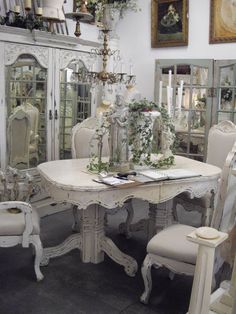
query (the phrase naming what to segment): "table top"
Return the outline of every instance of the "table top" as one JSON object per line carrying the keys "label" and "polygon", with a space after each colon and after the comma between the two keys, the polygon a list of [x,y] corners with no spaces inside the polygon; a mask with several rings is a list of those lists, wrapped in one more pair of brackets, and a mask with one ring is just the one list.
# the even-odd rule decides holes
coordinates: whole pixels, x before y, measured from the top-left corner
{"label": "table top", "polygon": [[189,193],[190,197],[200,197],[209,192],[217,190],[218,182],[218,178],[220,177],[221,169],[215,166],[184,157],[180,156],[175,156],[175,164],[170,168],[177,169],[187,169],[198,172],[201,176],[175,180],[167,180],[155,182],[127,188],[119,188],[109,186],[92,181],[97,178],[97,174],[90,173],[86,169],[90,159],[76,159],[51,161],[40,164],[37,168],[40,174],[44,186],[51,197],[60,202],[66,201],[76,205],[80,208],[86,208],[89,204],[97,203],[109,208],[113,208],[116,206],[121,206],[128,198],[138,198],[146,200],[152,203],[158,203],[168,200],[185,191]]}

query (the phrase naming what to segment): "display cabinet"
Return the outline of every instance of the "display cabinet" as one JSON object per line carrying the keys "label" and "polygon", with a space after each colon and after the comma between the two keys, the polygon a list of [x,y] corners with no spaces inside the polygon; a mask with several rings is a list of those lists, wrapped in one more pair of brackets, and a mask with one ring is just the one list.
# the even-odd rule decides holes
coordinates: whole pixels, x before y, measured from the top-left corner
{"label": "display cabinet", "polygon": [[[225,120],[229,120],[236,123],[236,60],[207,60],[203,59],[195,60],[189,60],[181,59],[179,60],[167,59],[156,60],[155,69],[155,101],[158,102],[160,98],[160,80],[162,83],[162,104],[167,105],[167,86],[169,83],[169,70],[173,73],[172,78],[173,96],[171,115],[176,128],[176,153],[200,160],[206,160],[207,139],[209,128],[213,125]],[[182,79],[183,83],[183,89],[181,107],[180,111],[177,100],[177,91]]]}
{"label": "display cabinet", "polygon": [[91,48],[99,47],[99,43],[87,41],[68,36],[60,35],[37,31],[32,32],[12,27],[0,26],[0,78],[2,83],[0,87],[0,168],[4,170],[9,165],[22,171],[26,171],[34,176],[36,184],[40,180],[36,169],[37,165],[43,162],[63,158],[71,158],[71,130],[76,123],[80,122],[95,112],[96,104],[95,93],[88,84],[84,83],[80,74],[86,72],[89,66]]}
{"label": "display cabinet", "polygon": [[0,114],[0,127],[1,135],[0,152],[1,156],[0,168],[4,169],[9,165],[18,169],[34,169],[40,163],[50,160],[62,158],[71,158],[70,150],[71,146],[71,130],[74,125],[91,115],[91,106],[95,106],[95,97],[90,91],[90,86],[82,81],[80,73],[87,71],[89,60],[89,53],[91,48],[99,44],[80,40],[80,46],[77,39],[71,37],[45,33],[45,37],[41,37],[43,32],[20,30],[16,35],[10,27],[0,27],[0,58],[1,70],[0,75],[2,84],[0,90],[1,101]]}

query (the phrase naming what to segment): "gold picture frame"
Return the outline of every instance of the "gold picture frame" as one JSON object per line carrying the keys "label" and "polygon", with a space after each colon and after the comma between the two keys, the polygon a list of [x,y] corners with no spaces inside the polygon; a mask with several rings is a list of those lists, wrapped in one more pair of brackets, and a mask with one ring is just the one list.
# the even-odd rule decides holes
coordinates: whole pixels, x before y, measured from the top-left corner
{"label": "gold picture frame", "polygon": [[188,45],[188,0],[152,0],[151,7],[151,47],[154,48],[163,47],[186,46]]}
{"label": "gold picture frame", "polygon": [[236,14],[236,7],[233,2],[224,0],[211,0],[210,17],[210,26],[209,43],[212,44],[219,43],[236,42],[236,29],[235,20],[233,17],[234,14]]}

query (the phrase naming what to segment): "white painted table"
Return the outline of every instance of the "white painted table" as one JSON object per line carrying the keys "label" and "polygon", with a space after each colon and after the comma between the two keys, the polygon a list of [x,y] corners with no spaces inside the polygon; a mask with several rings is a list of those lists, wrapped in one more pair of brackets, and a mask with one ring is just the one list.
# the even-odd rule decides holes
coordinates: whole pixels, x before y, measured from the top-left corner
{"label": "white painted table", "polygon": [[66,202],[76,205],[81,212],[80,225],[80,233],[73,234],[66,239],[63,243],[58,246],[44,249],[42,264],[48,263],[49,259],[55,257],[62,255],[76,248],[80,249],[82,261],[85,262],[99,263],[103,261],[104,257],[104,252],[117,263],[124,266],[126,273],[131,276],[134,276],[137,270],[137,262],[131,257],[121,252],[112,241],[105,235],[104,226],[104,220],[105,208],[112,209],[123,205],[127,199],[138,198],[147,201],[152,204],[162,203],[171,199],[182,192],[188,192],[191,197],[201,197],[209,192],[216,193],[218,180],[221,172],[220,168],[180,156],[176,156],[174,168],[190,169],[199,172],[202,176],[186,179],[161,181],[128,188],[117,188],[108,186],[94,182],[93,180],[97,175],[86,172],[86,167],[88,163],[88,159],[78,159],[51,161],[39,165],[38,170],[42,179],[42,184],[53,199],[58,202]]}

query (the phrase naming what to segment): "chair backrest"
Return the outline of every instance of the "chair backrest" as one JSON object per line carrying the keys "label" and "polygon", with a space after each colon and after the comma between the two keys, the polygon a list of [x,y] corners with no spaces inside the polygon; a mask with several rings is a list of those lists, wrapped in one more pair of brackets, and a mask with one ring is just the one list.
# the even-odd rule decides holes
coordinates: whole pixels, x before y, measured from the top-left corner
{"label": "chair backrest", "polygon": [[215,125],[210,128],[208,137],[207,156],[206,162],[213,165],[223,168],[227,155],[231,150],[233,146],[236,141],[236,126],[233,122],[229,121],[226,120],[219,123],[219,124]]}
{"label": "chair backrest", "polygon": [[218,196],[215,209],[213,214],[212,223],[212,227],[228,233],[233,229],[236,223],[236,142],[232,149],[228,154],[222,171]]}
{"label": "chair backrest", "polygon": [[[90,157],[92,153],[97,154],[97,141],[95,137],[96,133],[96,129],[98,126],[98,122],[97,118],[93,117],[91,117],[86,119],[82,122],[75,125],[72,130],[72,158],[86,158]],[[109,155],[109,151],[108,136],[106,133],[103,138],[103,147],[102,156],[107,156]]]}
{"label": "chair backrest", "polygon": [[21,164],[24,166],[29,167],[29,154],[30,134],[31,128],[30,121],[30,117],[24,110],[20,109],[11,114],[8,120],[8,130],[7,134],[8,138],[8,147],[9,161],[9,165],[13,167],[17,167]]}

